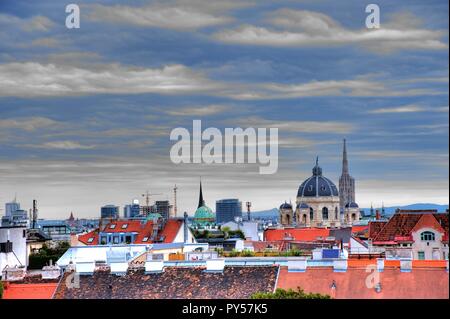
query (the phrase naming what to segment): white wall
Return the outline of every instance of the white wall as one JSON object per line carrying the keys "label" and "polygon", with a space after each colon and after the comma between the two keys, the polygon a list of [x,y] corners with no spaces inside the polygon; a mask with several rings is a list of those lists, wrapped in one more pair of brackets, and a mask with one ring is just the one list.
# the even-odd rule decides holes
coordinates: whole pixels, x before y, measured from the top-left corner
{"label": "white wall", "polygon": [[[184,243],[184,231],[185,227],[184,226],[184,222],[183,222],[173,242],[176,243]],[[188,226],[187,230],[188,234],[187,243],[196,243],[196,241]]]}
{"label": "white wall", "polygon": [[24,232],[26,231],[26,227],[14,227],[8,228],[2,227],[4,228],[0,228],[0,241],[1,243],[5,242],[9,239],[13,244],[13,253],[0,253],[0,270],[2,270],[7,266],[11,267],[18,266],[24,266],[26,267],[28,263],[27,256],[26,233],[24,237]]}
{"label": "white wall", "polygon": [[[444,259],[443,253],[445,249],[442,243],[442,234],[434,229],[432,228],[422,228],[412,233],[412,235],[414,242],[412,247],[413,249],[414,259],[418,259],[418,252],[422,250],[425,254],[425,260],[440,259]],[[429,231],[435,233],[435,241],[421,241],[421,232]],[[433,256],[433,250],[435,249],[439,252],[439,256]]]}
{"label": "white wall", "polygon": [[362,254],[369,253],[369,249],[351,237],[350,240],[350,253],[355,254]]}

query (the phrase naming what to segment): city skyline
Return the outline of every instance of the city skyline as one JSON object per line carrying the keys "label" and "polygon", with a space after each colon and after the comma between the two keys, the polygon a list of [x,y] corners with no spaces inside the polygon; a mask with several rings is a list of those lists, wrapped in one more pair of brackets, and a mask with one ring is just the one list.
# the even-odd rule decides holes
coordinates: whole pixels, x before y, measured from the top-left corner
{"label": "city skyline", "polygon": [[[356,181],[356,201],[360,207],[402,205],[422,202],[448,205],[448,2],[436,0],[423,4],[418,1],[377,1],[381,14],[381,32],[373,39],[364,25],[366,3],[355,1],[336,3],[329,1],[278,1],[274,3],[250,1],[222,1],[216,4],[205,1],[130,1],[120,7],[114,0],[78,1],[81,9],[81,29],[68,30],[65,26],[65,5],[54,0],[36,2],[2,1],[0,5],[0,41],[0,207],[17,196],[23,208],[30,208],[32,199],[38,200],[41,218],[67,218],[72,210],[77,217],[98,217],[102,205],[115,204],[122,208],[148,190],[166,195],[153,198],[173,201],[172,187],[178,186],[178,215],[185,211],[193,215],[198,197],[198,180],[202,177],[205,201],[212,207],[217,199],[234,198],[252,202],[253,211],[270,209],[295,198],[299,184],[310,176],[317,155],[325,175],[337,184],[342,170],[342,139],[346,139],[350,174]],[[228,127],[279,128],[279,168],[275,175],[259,175],[258,164],[175,164],[170,161],[170,131],[177,127],[189,128],[196,119],[221,130]],[[121,14],[126,8],[129,16]]]}

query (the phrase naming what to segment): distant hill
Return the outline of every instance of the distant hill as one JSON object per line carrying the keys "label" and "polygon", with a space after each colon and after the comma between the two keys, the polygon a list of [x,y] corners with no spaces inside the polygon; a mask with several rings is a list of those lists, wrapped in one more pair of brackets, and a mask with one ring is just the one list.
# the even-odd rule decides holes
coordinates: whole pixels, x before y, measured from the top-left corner
{"label": "distant hill", "polygon": [[[385,207],[385,211],[387,215],[392,215],[397,208],[404,209],[437,209],[438,212],[445,212],[449,207],[449,205],[443,205],[428,203],[418,203],[402,206],[397,206]],[[277,207],[272,209],[252,212],[252,216],[256,218],[262,218],[269,219],[278,218],[279,213]],[[365,211],[365,215],[370,213],[370,208],[360,208]],[[373,210],[378,209],[377,207]]]}
{"label": "distant hill", "polygon": [[251,212],[252,218],[260,218],[269,219],[278,218],[279,213],[277,208],[273,208],[268,210]]}
{"label": "distant hill", "polygon": [[[387,215],[391,215],[395,213],[396,208],[405,209],[419,210],[422,209],[435,209],[439,212],[445,212],[449,207],[449,205],[443,205],[428,203],[415,203],[417,204],[413,204],[402,206],[397,206],[385,207],[385,211]],[[362,208],[362,210],[364,210],[366,216],[370,213],[370,208]]]}

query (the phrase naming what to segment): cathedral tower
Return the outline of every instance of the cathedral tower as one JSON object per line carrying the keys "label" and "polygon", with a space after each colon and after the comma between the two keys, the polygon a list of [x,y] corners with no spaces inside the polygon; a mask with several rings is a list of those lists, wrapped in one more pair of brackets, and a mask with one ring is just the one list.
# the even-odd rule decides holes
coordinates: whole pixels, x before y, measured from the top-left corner
{"label": "cathedral tower", "polygon": [[354,178],[350,176],[349,171],[346,145],[346,141],[344,138],[343,143],[343,156],[342,169],[342,173],[339,180],[339,185],[340,207],[341,211],[345,210],[346,205],[351,205],[349,204],[355,203],[355,182]]}

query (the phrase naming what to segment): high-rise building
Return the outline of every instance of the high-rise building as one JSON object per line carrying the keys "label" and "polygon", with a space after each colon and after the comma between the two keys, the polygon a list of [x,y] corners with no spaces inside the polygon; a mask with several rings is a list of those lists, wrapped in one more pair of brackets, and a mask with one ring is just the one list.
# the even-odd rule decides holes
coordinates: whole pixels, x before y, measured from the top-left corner
{"label": "high-rise building", "polygon": [[108,205],[101,207],[101,218],[110,218],[115,219],[119,218],[119,207],[114,205]]}
{"label": "high-rise building", "polygon": [[6,203],[5,206],[5,216],[11,216],[13,212],[20,210],[20,204],[15,200],[12,202]]}
{"label": "high-rise building", "polygon": [[170,209],[171,208],[168,200],[163,200],[165,201],[156,201],[155,203],[156,213],[159,213],[166,221],[169,217]]}
{"label": "high-rise building", "polygon": [[242,203],[237,199],[224,199],[216,201],[216,219],[217,223],[226,223],[232,221],[234,221],[236,217],[242,218]]}
{"label": "high-rise building", "polygon": [[124,218],[134,218],[139,216],[140,214],[140,205],[138,200],[133,200],[133,202],[134,203],[125,205],[123,210],[124,212]]}
{"label": "high-rise building", "polygon": [[1,226],[7,227],[12,226],[28,226],[28,222],[29,222],[27,211],[20,209],[20,204],[14,199],[13,201],[5,204],[5,215],[2,217],[1,222]]}
{"label": "high-rise building", "polygon": [[355,181],[353,177],[349,173],[349,168],[347,156],[346,141],[344,138],[343,145],[343,156],[342,169],[342,173],[339,180],[339,184],[340,208],[341,212],[344,211],[346,205],[350,205],[355,202]]}

